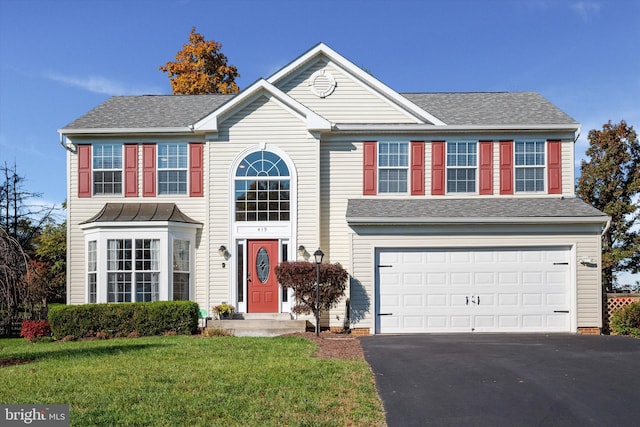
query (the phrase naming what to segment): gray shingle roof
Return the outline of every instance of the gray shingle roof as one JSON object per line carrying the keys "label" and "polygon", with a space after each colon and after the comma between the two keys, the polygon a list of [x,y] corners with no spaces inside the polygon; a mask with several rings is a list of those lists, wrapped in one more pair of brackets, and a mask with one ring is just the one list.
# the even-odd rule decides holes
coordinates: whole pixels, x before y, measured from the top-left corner
{"label": "gray shingle roof", "polygon": [[80,224],[85,224],[103,222],[136,222],[159,221],[167,221],[194,224],[202,224],[185,215],[174,203],[106,203],[104,207],[94,216]]}
{"label": "gray shingle roof", "polygon": [[63,129],[117,129],[170,128],[189,127],[219,107],[235,95],[211,95],[154,95],[132,96],[116,96],[109,99],[68,125]]}
{"label": "gray shingle roof", "polygon": [[[402,95],[421,108],[437,117],[448,125],[512,125],[553,124],[577,124],[574,120],[537,93],[533,92],[494,92],[490,93],[407,93]],[[185,128],[205,117],[236,95],[164,95],[118,96],[111,98],[63,128],[63,130],[100,129],[140,129]]]}
{"label": "gray shingle roof", "polygon": [[577,122],[536,92],[480,92],[462,93],[405,93],[401,95],[444,122],[448,125],[506,125],[537,124],[577,124]]}
{"label": "gray shingle roof", "polygon": [[511,218],[516,222],[534,222],[547,220],[551,221],[563,218],[576,220],[581,218],[586,220],[597,219],[593,222],[605,222],[608,218],[605,214],[581,200],[576,198],[488,198],[442,199],[411,198],[413,199],[349,199],[346,216],[349,223],[442,223],[450,222],[463,223],[503,221],[507,218]]}

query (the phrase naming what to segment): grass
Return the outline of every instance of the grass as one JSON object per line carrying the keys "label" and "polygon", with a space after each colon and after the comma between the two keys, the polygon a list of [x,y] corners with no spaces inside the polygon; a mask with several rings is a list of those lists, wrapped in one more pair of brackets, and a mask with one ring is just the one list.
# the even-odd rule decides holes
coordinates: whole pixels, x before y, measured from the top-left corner
{"label": "grass", "polygon": [[0,404],[69,404],[71,409],[71,425],[81,426],[102,425],[205,426],[283,426],[384,425],[384,415],[369,366],[362,359],[319,359],[312,356],[316,348],[314,343],[299,337],[262,338],[168,336],[75,342],[44,342],[32,344],[23,339],[0,339],[0,359],[18,358],[31,359],[32,363],[0,368]]}

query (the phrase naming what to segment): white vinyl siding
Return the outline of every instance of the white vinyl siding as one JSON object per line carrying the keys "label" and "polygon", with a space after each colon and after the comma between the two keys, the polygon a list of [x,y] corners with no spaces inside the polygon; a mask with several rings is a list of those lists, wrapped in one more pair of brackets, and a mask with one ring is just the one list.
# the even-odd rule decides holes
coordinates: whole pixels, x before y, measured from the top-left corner
{"label": "white vinyl siding", "polygon": [[[145,197],[131,197],[125,198],[120,195],[106,196],[87,198],[78,198],[78,159],[76,154],[68,152],[67,157],[68,172],[70,177],[67,198],[69,202],[67,212],[68,217],[67,228],[68,255],[67,260],[67,303],[72,304],[81,304],[89,302],[87,267],[88,263],[87,254],[87,245],[85,241],[85,232],[80,228],[79,224],[94,216],[109,202],[146,203],[168,201]],[[207,198],[209,194],[209,187],[204,185],[205,197],[194,198],[183,196],[176,197],[175,202],[179,208],[184,214],[197,221],[202,223],[203,227],[197,232],[198,239],[196,244],[192,246],[194,254],[191,283],[196,292],[192,296],[193,300],[197,302],[203,307],[207,307],[209,296],[209,287],[208,274],[209,268],[208,243],[209,227],[206,215],[207,209]],[[157,143],[161,139],[155,135],[153,139],[123,140],[113,137],[114,143]],[[184,138],[166,138],[167,142],[178,143],[199,142],[191,135]],[[99,139],[88,139],[77,137],[78,141],[95,144]],[[142,168],[140,162],[138,181],[142,183]],[[209,154],[205,149],[205,169]],[[139,163],[143,158],[139,149]],[[106,261],[106,251],[103,255]],[[75,141],[74,137],[68,140]]]}
{"label": "white vinyl siding", "polygon": [[[338,123],[416,123],[417,120],[389,101],[385,100],[371,88],[361,83],[325,60],[321,60],[302,70],[290,79],[278,83],[278,87],[290,96],[331,122]],[[309,79],[314,72],[324,69],[330,72],[336,81],[336,88],[332,94],[323,99],[313,94],[309,85]]]}
{"label": "white vinyl siding", "polygon": [[[257,229],[264,230],[263,238],[289,239],[296,248],[301,244],[310,249],[318,247],[320,230],[318,226],[319,204],[318,180],[319,176],[319,142],[306,130],[306,124],[279,103],[262,95],[220,122],[217,139],[208,144],[212,154],[209,159],[208,168],[211,172],[206,185],[214,196],[209,202],[211,234],[217,237],[209,243],[212,259],[208,281],[211,285],[209,306],[231,301],[231,288],[236,295],[237,266],[230,262],[222,266],[223,259],[216,254],[220,245],[236,249],[236,242],[231,239],[249,235],[237,233],[260,233]],[[297,179],[294,189],[293,182],[290,202],[292,229],[290,235],[273,234],[273,226],[279,227],[282,222],[266,223],[261,228],[257,226],[248,231],[238,222],[233,230],[229,223],[234,223],[234,207],[229,205],[233,197],[233,175],[232,164],[240,158],[243,152],[260,150],[264,147],[264,151],[281,152],[294,164],[289,173]]]}

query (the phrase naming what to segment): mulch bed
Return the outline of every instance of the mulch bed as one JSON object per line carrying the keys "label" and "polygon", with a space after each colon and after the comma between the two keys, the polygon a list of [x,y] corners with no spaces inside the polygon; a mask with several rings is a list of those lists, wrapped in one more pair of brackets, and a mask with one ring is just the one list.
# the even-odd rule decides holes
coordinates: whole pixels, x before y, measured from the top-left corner
{"label": "mulch bed", "polygon": [[326,331],[321,333],[317,338],[314,332],[309,332],[290,334],[293,336],[299,336],[313,341],[318,344],[318,349],[315,356],[319,358],[337,358],[341,359],[346,358],[364,358],[363,351],[359,341],[356,337],[346,334],[338,334]]}
{"label": "mulch bed", "polygon": [[7,359],[0,359],[0,368],[6,367],[8,366],[12,366],[31,363],[33,360],[22,359],[16,358],[11,358]]}

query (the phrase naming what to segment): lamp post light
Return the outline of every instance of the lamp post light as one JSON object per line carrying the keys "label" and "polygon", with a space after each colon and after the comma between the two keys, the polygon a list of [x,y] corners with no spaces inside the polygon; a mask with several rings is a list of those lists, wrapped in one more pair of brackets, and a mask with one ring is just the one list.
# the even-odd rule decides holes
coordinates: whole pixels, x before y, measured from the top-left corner
{"label": "lamp post light", "polygon": [[316,336],[319,336],[320,328],[319,321],[320,299],[320,267],[324,254],[319,247],[313,254],[315,259],[316,265],[316,290],[315,309],[315,313],[316,321],[315,330]]}

